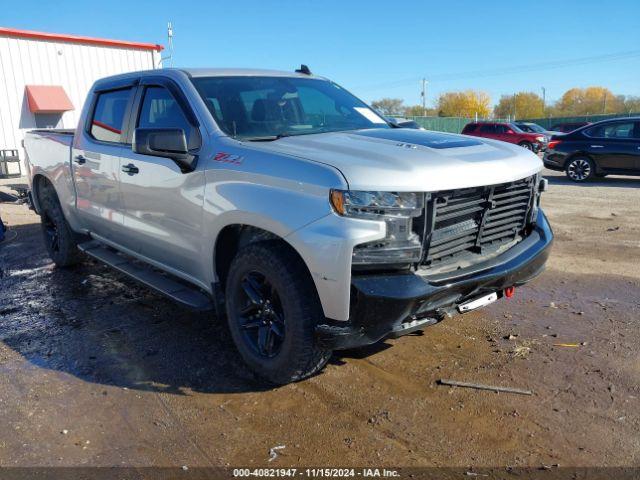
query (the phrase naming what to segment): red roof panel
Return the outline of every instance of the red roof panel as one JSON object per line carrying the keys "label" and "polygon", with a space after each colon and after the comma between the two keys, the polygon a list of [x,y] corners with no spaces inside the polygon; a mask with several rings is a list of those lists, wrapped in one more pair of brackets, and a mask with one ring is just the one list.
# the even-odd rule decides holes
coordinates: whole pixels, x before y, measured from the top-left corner
{"label": "red roof panel", "polygon": [[164,49],[161,45],[145,43],[106,39],[64,34],[49,33],[0,27],[0,36],[7,36],[32,39],[87,44],[125,48],[160,51]]}
{"label": "red roof panel", "polygon": [[40,86],[28,85],[25,87],[30,111],[34,113],[57,113],[74,110],[74,107],[62,86],[52,85]]}

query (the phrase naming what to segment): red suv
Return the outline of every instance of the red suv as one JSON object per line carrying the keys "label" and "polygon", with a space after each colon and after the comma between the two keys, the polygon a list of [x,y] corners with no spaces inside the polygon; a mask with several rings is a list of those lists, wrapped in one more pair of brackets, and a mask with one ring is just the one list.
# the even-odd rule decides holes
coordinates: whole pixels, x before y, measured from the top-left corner
{"label": "red suv", "polygon": [[466,125],[461,133],[467,135],[489,138],[511,143],[517,144],[536,153],[541,150],[545,150],[549,139],[546,135],[538,133],[529,133],[525,132],[512,123],[490,122],[473,122]]}

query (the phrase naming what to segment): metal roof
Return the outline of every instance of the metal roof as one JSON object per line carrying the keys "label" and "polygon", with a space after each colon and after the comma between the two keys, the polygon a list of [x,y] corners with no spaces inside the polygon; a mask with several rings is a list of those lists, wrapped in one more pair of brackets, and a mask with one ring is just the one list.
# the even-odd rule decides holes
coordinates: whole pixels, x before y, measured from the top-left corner
{"label": "metal roof", "polygon": [[232,68],[181,68],[180,70],[192,77],[232,76],[257,76],[280,77],[321,78],[316,76],[299,73],[292,71],[285,71],[262,69]]}
{"label": "metal roof", "polygon": [[52,41],[104,46],[134,49],[151,50],[161,51],[164,47],[157,44],[145,43],[99,38],[81,36],[66,34],[50,33],[9,28],[4,27],[0,27],[0,36]]}

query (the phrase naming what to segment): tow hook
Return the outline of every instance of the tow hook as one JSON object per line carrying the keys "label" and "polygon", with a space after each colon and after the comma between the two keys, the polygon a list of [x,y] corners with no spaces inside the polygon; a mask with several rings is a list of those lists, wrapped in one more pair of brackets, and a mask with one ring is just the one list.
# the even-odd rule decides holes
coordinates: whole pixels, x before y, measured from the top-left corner
{"label": "tow hook", "polygon": [[504,289],[504,294],[506,298],[510,298],[514,296],[515,292],[515,287],[513,286],[511,286]]}

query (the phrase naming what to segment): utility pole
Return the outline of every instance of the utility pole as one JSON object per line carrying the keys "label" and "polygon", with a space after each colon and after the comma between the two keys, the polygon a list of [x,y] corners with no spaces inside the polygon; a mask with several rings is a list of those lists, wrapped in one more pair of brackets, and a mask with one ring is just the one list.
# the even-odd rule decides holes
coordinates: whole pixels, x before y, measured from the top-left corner
{"label": "utility pole", "polygon": [[546,110],[546,89],[543,85],[543,87],[541,87],[543,100],[543,117]]}
{"label": "utility pole", "polygon": [[168,61],[170,67],[173,67],[173,58],[172,60],[173,52],[173,31],[172,22],[168,22],[167,27],[168,52],[168,56],[160,58],[158,67],[159,66],[163,65],[164,62]]}
{"label": "utility pole", "polygon": [[513,98],[513,121],[516,121],[517,117],[517,112],[516,105],[517,95],[518,94],[514,93]]}
{"label": "utility pole", "polygon": [[426,112],[426,88],[427,82],[425,78],[423,78],[422,81],[422,93],[421,91],[422,102],[423,116],[427,117]]}
{"label": "utility pole", "polygon": [[168,22],[167,28],[168,42],[170,52],[170,56],[169,58],[170,62],[170,66],[173,67],[173,33],[172,22]]}
{"label": "utility pole", "polygon": [[603,106],[602,113],[605,114],[606,110],[607,93],[605,90],[603,100]]}

